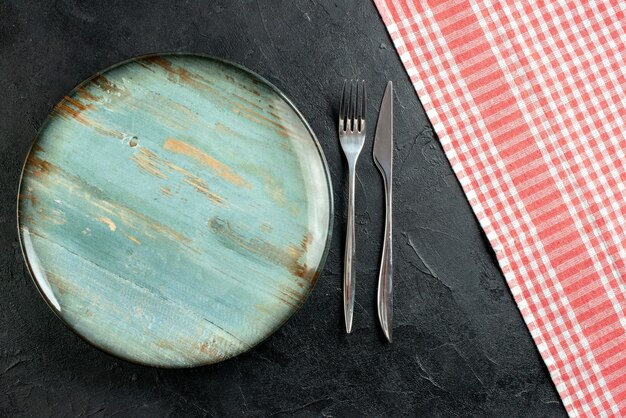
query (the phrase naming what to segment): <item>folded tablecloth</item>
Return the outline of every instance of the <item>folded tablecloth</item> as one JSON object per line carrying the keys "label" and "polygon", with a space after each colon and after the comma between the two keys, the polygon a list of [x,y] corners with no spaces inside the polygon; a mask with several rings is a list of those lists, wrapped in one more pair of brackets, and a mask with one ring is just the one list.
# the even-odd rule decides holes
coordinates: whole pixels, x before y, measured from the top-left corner
{"label": "folded tablecloth", "polygon": [[626,416],[626,77],[626,0],[532,2],[480,0],[465,1],[374,0],[393,41],[456,174],[481,225],[495,251],[508,284],[570,416]]}

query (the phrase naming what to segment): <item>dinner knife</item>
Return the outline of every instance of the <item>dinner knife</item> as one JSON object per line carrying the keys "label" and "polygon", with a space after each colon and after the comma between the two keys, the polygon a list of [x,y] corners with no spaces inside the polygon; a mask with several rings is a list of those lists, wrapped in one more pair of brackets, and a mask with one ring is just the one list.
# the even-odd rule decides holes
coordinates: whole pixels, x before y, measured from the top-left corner
{"label": "dinner knife", "polygon": [[392,280],[393,276],[392,259],[392,176],[393,154],[393,87],[392,82],[388,81],[380,108],[375,134],[373,152],[373,158],[382,176],[385,194],[385,228],[378,286],[377,303],[379,320],[384,334],[390,343],[392,339],[392,325],[393,303]]}

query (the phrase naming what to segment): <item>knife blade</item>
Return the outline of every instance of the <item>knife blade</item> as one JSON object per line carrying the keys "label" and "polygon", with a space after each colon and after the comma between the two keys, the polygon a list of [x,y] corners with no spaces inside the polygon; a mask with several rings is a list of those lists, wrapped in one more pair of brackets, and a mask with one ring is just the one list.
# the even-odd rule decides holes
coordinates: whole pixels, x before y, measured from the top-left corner
{"label": "knife blade", "polygon": [[393,155],[393,82],[388,81],[381,104],[374,138],[373,157],[375,163],[382,175],[385,193],[385,229],[378,286],[377,303],[379,320],[384,334],[388,341],[392,341],[393,292],[392,286],[393,276],[392,249],[392,177]]}

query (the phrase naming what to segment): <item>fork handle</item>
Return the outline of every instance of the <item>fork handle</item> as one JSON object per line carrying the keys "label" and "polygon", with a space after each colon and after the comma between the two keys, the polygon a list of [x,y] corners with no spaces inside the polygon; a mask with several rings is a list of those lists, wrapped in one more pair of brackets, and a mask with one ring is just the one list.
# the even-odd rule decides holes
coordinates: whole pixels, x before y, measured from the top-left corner
{"label": "fork handle", "polygon": [[351,164],[349,171],[349,190],[348,205],[344,263],[343,291],[344,303],[344,313],[346,330],[347,334],[352,332],[352,328],[355,294],[355,271],[353,268],[353,260],[355,257],[355,200],[355,165]]}

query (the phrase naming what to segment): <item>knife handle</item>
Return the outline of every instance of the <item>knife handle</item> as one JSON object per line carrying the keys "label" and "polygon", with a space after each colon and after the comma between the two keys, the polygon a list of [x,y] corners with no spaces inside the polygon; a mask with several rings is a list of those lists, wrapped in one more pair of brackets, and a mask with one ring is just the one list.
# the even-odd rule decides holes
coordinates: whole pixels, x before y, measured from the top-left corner
{"label": "knife handle", "polygon": [[354,209],[355,203],[355,167],[351,166],[349,172],[349,191],[348,206],[344,263],[343,291],[344,303],[344,312],[346,331],[349,335],[352,331],[353,314],[355,297],[355,271],[353,268],[353,261],[355,257],[355,213]]}
{"label": "knife handle", "polygon": [[386,178],[384,182],[385,190],[386,213],[385,220],[385,228],[383,245],[381,263],[379,274],[378,293],[377,301],[378,307],[378,314],[382,329],[388,341],[392,341],[393,292],[392,289],[393,273],[392,252],[392,193],[391,184],[387,184]]}

